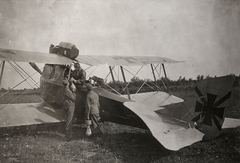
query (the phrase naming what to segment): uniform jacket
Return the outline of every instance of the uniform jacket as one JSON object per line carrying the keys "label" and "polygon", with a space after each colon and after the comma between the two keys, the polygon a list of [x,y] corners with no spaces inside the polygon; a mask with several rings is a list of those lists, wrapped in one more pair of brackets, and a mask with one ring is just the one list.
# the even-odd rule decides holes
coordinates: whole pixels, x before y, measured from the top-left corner
{"label": "uniform jacket", "polygon": [[69,89],[69,87],[64,87],[63,93],[64,97],[63,107],[64,111],[65,109],[69,109],[71,105],[74,105],[75,104],[76,94]]}
{"label": "uniform jacket", "polygon": [[79,71],[75,70],[71,73],[71,77],[72,77],[77,81],[73,84],[75,84],[77,89],[83,91],[87,91],[85,86],[84,83],[86,80],[86,72],[82,69]]}
{"label": "uniform jacket", "polygon": [[99,97],[95,92],[91,91],[87,94],[86,107],[85,113],[87,117],[91,114],[98,114],[99,112],[100,105],[99,102]]}

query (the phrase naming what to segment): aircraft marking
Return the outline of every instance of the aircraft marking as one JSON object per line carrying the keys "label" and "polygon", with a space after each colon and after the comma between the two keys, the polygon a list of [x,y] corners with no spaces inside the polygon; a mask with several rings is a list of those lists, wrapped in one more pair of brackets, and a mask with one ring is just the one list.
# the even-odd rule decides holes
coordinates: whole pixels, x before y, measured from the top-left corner
{"label": "aircraft marking", "polygon": [[137,60],[135,58],[131,57],[126,57],[124,58],[116,56],[114,56],[112,57],[116,60],[125,60],[129,63],[136,63]]}
{"label": "aircraft marking", "polygon": [[202,124],[210,126],[212,126],[212,119],[220,132],[221,128],[221,125],[219,121],[218,122],[217,117],[223,120],[225,107],[222,107],[218,108],[218,106],[227,100],[231,93],[230,91],[229,93],[216,102],[215,102],[217,98],[217,95],[207,93],[207,99],[201,101],[203,102],[196,101],[195,112],[201,112],[199,115],[192,119],[192,121],[196,122],[202,119],[203,117]]}

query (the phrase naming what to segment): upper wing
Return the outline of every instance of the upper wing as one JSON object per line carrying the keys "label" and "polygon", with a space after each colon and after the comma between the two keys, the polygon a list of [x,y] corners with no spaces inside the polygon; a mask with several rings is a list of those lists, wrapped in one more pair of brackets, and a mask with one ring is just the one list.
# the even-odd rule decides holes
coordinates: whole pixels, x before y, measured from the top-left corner
{"label": "upper wing", "polygon": [[64,56],[56,54],[50,53],[33,52],[27,51],[18,50],[6,49],[0,48],[0,60],[4,60],[22,62],[31,62],[40,63],[57,64],[71,64],[72,62],[72,60]]}
{"label": "upper wing", "polygon": [[144,65],[154,63],[178,63],[183,61],[178,61],[163,57],[151,56],[106,56],[88,55],[80,55],[75,59],[81,63],[93,66],[101,65],[118,66],[129,66],[140,65]]}
{"label": "upper wing", "polygon": [[[86,55],[80,55],[75,59],[81,63],[93,66],[101,65],[118,66],[125,66],[144,65],[154,63],[178,63],[182,61],[178,61],[163,57],[151,56],[108,56]],[[4,60],[22,62],[46,63],[51,64],[68,64],[72,63],[72,60],[62,55],[60,55],[52,53],[48,53],[34,52],[18,50],[0,48],[0,60]]]}
{"label": "upper wing", "polygon": [[[81,63],[93,66],[101,65],[118,66],[129,66],[140,65],[144,65],[152,63],[178,63],[182,61],[178,61],[163,57],[151,56],[110,56],[84,55],[80,55],[75,59]],[[4,60],[22,62],[33,62],[38,63],[59,64],[68,64],[72,63],[72,60],[62,55],[60,55],[52,53],[48,53],[34,52],[18,50],[0,48],[0,60]]]}

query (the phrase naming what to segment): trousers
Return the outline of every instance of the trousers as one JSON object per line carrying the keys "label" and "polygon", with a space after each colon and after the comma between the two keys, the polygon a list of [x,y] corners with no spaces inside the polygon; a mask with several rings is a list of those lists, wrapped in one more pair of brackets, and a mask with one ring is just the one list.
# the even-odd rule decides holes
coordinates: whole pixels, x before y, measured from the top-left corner
{"label": "trousers", "polygon": [[85,91],[81,91],[77,90],[76,93],[75,109],[74,117],[79,118],[83,120],[84,120],[85,113],[86,101],[87,92]]}
{"label": "trousers", "polygon": [[69,107],[66,111],[67,111],[66,118],[66,134],[71,134],[72,132],[73,121],[75,108],[75,104],[72,102]]}

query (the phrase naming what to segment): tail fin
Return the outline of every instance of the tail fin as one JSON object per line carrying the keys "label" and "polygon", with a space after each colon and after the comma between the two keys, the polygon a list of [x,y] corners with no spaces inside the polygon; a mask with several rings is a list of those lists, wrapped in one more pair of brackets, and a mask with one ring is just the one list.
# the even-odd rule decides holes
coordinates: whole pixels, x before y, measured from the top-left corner
{"label": "tail fin", "polygon": [[224,120],[225,116],[225,108],[230,97],[235,79],[234,78],[233,76],[225,76],[223,77],[212,78],[200,81],[196,84],[196,86],[195,90],[198,96],[199,96],[199,100],[196,101],[194,117],[194,118],[190,120],[195,123],[197,126],[195,127],[205,134],[205,139],[210,139],[216,137],[220,134]]}
{"label": "tail fin", "polygon": [[222,76],[224,77],[211,78],[207,79],[197,82],[195,88],[197,101],[191,101],[172,105],[168,106],[165,106],[166,109],[155,111],[157,112],[187,123],[191,126],[196,128],[200,131],[205,134],[204,139],[211,139],[216,137],[220,134],[225,117],[225,108],[230,97],[235,79],[233,76]]}

